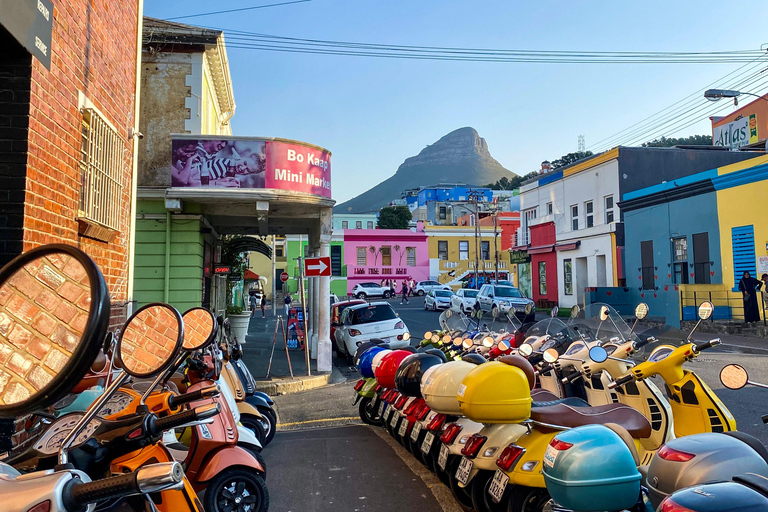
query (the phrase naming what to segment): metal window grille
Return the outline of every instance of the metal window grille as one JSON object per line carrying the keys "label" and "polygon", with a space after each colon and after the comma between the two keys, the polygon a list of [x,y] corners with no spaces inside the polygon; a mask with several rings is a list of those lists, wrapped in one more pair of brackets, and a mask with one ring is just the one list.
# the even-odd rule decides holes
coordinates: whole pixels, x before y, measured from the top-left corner
{"label": "metal window grille", "polygon": [[416,266],[416,248],[414,247],[408,247],[406,248],[407,258],[407,266]]}
{"label": "metal window grille", "polygon": [[111,237],[107,230],[113,230],[112,235],[120,229],[120,215],[122,204],[122,187],[121,178],[123,166],[124,141],[107,123],[101,116],[92,109],[83,109],[81,140],[81,185],[78,217],[94,228],[86,231],[86,235],[102,239]]}
{"label": "metal window grille", "polygon": [[364,247],[358,247],[357,250],[357,265],[367,266],[367,257],[366,248]]}

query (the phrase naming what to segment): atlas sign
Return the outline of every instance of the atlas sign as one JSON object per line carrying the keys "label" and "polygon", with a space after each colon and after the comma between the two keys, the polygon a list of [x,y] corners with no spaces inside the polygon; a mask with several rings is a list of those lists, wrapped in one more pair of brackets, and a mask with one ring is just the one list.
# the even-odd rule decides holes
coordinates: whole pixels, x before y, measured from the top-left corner
{"label": "atlas sign", "polygon": [[331,276],[331,266],[330,257],[318,257],[316,258],[308,258],[304,259],[304,269],[306,277],[322,277]]}

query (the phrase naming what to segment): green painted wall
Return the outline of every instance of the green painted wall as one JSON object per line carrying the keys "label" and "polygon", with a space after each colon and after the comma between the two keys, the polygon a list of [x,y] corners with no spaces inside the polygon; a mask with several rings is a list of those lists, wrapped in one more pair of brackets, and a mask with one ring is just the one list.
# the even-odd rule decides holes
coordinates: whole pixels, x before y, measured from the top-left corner
{"label": "green painted wall", "polygon": [[[137,204],[137,213],[134,288],[134,295],[139,307],[154,301],[164,302],[166,239],[166,218],[142,219],[142,214],[151,215],[166,214],[162,201],[139,200]],[[202,301],[204,242],[203,236],[200,232],[200,219],[178,219],[171,215],[170,273],[169,294],[167,301],[182,313],[191,307],[200,306]]]}
{"label": "green painted wall", "polygon": [[[300,249],[298,240],[286,240],[286,271],[290,277],[286,284],[290,293],[295,295],[298,291],[298,278],[299,272],[296,258],[303,254],[303,249],[307,244],[306,240],[303,241]],[[341,297],[346,297],[347,291],[347,281],[345,277],[341,278],[337,277],[332,279],[330,284],[331,292]],[[331,246],[341,246],[343,256],[343,241],[331,241]]]}

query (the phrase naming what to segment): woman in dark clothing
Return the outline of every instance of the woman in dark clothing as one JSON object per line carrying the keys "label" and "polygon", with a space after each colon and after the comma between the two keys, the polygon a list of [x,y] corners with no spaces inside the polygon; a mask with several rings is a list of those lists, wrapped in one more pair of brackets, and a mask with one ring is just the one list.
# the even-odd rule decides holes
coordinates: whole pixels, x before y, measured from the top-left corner
{"label": "woman in dark clothing", "polygon": [[759,280],[752,277],[749,272],[745,271],[742,278],[739,283],[738,288],[743,294],[745,323],[760,322],[760,314],[757,299],[757,293],[761,288],[763,283]]}

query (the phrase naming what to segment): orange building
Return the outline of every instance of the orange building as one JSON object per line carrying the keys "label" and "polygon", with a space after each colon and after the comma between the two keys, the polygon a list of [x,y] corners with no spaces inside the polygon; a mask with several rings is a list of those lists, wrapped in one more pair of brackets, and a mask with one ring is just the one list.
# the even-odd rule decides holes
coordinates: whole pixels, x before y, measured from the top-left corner
{"label": "orange building", "polygon": [[726,116],[711,116],[714,145],[734,148],[748,146],[763,147],[765,141],[768,137],[768,93],[742,106]]}

